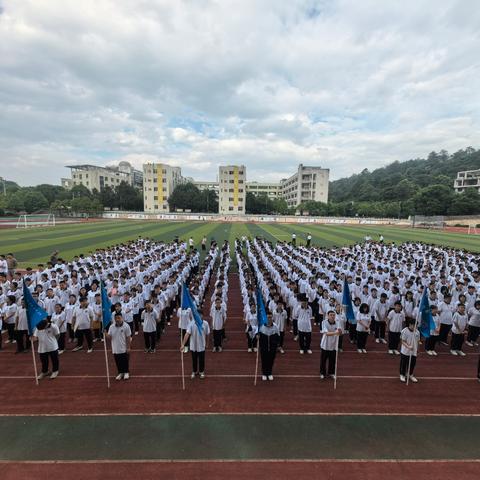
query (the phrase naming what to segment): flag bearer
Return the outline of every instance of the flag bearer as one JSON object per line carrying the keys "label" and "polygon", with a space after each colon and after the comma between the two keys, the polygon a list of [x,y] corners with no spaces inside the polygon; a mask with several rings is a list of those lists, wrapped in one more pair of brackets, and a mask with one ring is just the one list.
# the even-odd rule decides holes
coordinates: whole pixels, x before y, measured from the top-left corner
{"label": "flag bearer", "polygon": [[403,329],[401,333],[401,344],[400,367],[400,382],[406,382],[407,369],[410,363],[410,369],[409,371],[410,379],[414,384],[419,380],[413,375],[416,363],[416,359],[418,350],[418,346],[420,338],[420,332],[415,327],[415,319],[409,319],[406,328]]}
{"label": "flag bearer", "polygon": [[16,353],[19,353],[27,351],[29,347],[28,342],[28,326],[27,313],[24,300],[22,300],[21,305],[17,310],[15,322],[15,329],[17,344],[17,348]]}
{"label": "flag bearer", "polygon": [[267,314],[267,323],[261,326],[259,330],[259,345],[262,364],[262,380],[264,381],[268,380],[273,381],[273,376],[272,374],[274,362],[280,338],[278,326],[273,323],[273,319],[271,314]]}
{"label": "flag bearer", "polygon": [[129,356],[132,338],[131,337],[131,327],[123,320],[122,315],[117,313],[114,317],[115,322],[108,328],[107,338],[111,339],[111,346],[118,373],[115,380],[129,380]]}
{"label": "flag bearer", "polygon": [[328,363],[328,375],[333,378],[335,377],[336,357],[336,353],[339,339],[342,334],[342,330],[336,319],[336,313],[332,310],[327,311],[327,318],[322,321],[321,333],[323,334],[320,345],[321,351],[320,374],[320,378],[323,379],[327,376],[327,361]]}
{"label": "flag bearer", "polygon": [[195,320],[191,320],[187,328],[186,333],[180,347],[182,354],[188,341],[192,359],[192,372],[191,377],[193,380],[197,374],[201,379],[205,378],[205,353],[207,341],[207,337],[210,333],[210,328],[208,323],[203,319],[198,326]]}
{"label": "flag bearer", "polygon": [[[49,375],[52,380],[57,377],[59,373],[59,368],[58,345],[57,339],[60,333],[57,325],[46,320],[42,320],[37,325],[33,333],[33,341],[38,340],[38,351],[41,361],[42,368],[41,372],[36,379],[40,380]],[[49,359],[52,361],[52,370],[51,375],[48,369]]]}
{"label": "flag bearer", "polygon": [[[178,323],[178,327],[180,332],[180,338],[182,343],[189,324],[193,317],[192,313],[191,308],[183,308],[179,307],[177,310]],[[184,353],[188,353],[188,345],[185,345]]]}

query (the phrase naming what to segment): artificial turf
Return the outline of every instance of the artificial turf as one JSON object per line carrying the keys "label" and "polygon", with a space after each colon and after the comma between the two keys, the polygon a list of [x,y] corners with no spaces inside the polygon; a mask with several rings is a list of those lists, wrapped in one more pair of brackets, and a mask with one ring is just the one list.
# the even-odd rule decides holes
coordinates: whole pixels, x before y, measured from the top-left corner
{"label": "artificial turf", "polygon": [[327,247],[347,245],[360,241],[368,234],[377,240],[381,233],[387,242],[419,241],[480,252],[480,236],[447,232],[386,226],[360,226],[287,224],[265,224],[243,223],[145,221],[135,220],[122,220],[60,225],[54,227],[4,230],[0,230],[0,253],[14,253],[21,267],[34,266],[47,261],[54,249],[59,250],[61,257],[69,260],[75,255],[82,253],[87,254],[97,248],[104,247],[134,239],[140,235],[158,240],[172,241],[175,236],[187,240],[191,235],[198,246],[204,234],[209,241],[214,237],[219,243],[226,239],[231,242],[244,235],[248,237],[259,235],[271,241],[289,241],[293,232],[297,233],[297,244],[304,244],[308,233],[312,234],[312,244]]}

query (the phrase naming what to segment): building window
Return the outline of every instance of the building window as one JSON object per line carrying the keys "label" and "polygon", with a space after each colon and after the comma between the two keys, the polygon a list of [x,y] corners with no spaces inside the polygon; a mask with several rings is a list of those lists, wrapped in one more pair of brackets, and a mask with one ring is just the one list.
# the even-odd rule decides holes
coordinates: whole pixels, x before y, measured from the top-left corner
{"label": "building window", "polygon": [[154,196],[154,200],[157,200],[158,202],[158,196]]}
{"label": "building window", "polygon": [[154,191],[158,191],[158,188],[156,187],[153,188]]}
{"label": "building window", "polygon": [[229,201],[232,202],[233,202],[234,199],[231,197],[229,197]]}
{"label": "building window", "polygon": [[239,211],[243,211],[243,207],[241,206],[239,206],[238,209]]}
{"label": "building window", "polygon": [[163,187],[162,191],[165,192],[167,191],[167,188],[165,187]]}
{"label": "building window", "polygon": [[231,205],[228,210],[231,211],[233,211],[233,207]]}

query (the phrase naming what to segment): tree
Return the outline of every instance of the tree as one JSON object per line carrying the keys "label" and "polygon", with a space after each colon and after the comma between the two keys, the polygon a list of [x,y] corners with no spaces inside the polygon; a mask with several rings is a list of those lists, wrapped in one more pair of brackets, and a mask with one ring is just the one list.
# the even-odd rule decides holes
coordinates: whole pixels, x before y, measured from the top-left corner
{"label": "tree", "polygon": [[46,199],[49,205],[53,203],[54,201],[58,199],[66,193],[66,191],[64,187],[56,185],[45,184],[41,184],[34,187],[35,190],[43,195]]}
{"label": "tree", "polygon": [[417,214],[429,216],[444,215],[447,213],[449,205],[451,204],[454,194],[451,189],[444,185],[432,185],[422,189],[413,197],[413,201],[415,209],[415,213]]}
{"label": "tree", "polygon": [[49,207],[49,203],[45,197],[41,192],[31,189],[24,191],[22,189],[23,196],[23,200],[25,211],[30,214],[36,211],[47,209]]}
{"label": "tree", "polygon": [[15,212],[21,212],[25,210],[24,200],[24,196],[21,191],[22,190],[19,190],[11,194],[7,197],[6,208],[7,210],[11,210]]}
{"label": "tree", "polygon": [[453,199],[449,208],[448,209],[448,215],[474,215],[480,213],[480,193],[474,188],[467,188],[464,192],[454,195]]}
{"label": "tree", "polygon": [[168,199],[168,203],[172,211],[181,210],[189,210],[193,212],[202,212],[203,208],[203,198],[201,192],[194,184],[189,182],[189,183],[177,185]]}
{"label": "tree", "polygon": [[137,211],[143,209],[143,199],[142,192],[134,188],[134,187],[123,181],[115,188],[116,205],[122,210],[128,210]]}

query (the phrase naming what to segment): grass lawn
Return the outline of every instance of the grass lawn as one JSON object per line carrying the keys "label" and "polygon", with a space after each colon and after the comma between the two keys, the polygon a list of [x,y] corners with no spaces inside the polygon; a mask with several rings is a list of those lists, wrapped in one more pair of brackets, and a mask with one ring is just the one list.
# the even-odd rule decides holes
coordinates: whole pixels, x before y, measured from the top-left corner
{"label": "grass lawn", "polygon": [[376,240],[379,234],[383,234],[386,242],[400,243],[411,240],[432,243],[480,252],[480,236],[384,226],[303,225],[299,224],[292,225],[189,222],[146,221],[130,220],[132,221],[106,221],[41,228],[0,230],[0,253],[14,253],[21,267],[34,266],[41,262],[46,262],[54,249],[59,250],[62,258],[71,259],[75,254],[87,253],[95,249],[134,239],[140,235],[158,240],[170,241],[176,236],[187,240],[191,235],[197,244],[205,234],[208,239],[215,238],[219,243],[226,239],[232,242],[243,235],[252,236],[259,235],[273,241],[281,240],[286,241],[290,240],[292,232],[297,233],[297,244],[304,243],[306,236],[310,231],[313,238],[313,244],[327,247],[352,244],[363,239],[368,232]]}

